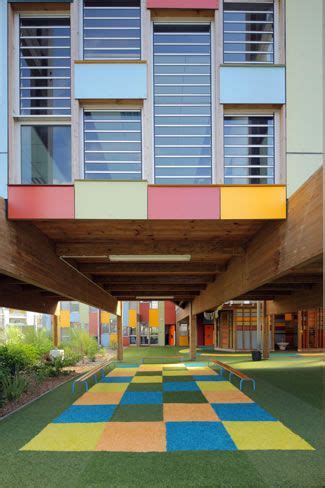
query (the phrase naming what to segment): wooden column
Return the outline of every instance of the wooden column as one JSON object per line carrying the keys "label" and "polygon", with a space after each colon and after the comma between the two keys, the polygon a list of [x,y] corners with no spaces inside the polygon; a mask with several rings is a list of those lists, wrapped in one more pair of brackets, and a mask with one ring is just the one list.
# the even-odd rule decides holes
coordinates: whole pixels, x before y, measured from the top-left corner
{"label": "wooden column", "polygon": [[190,360],[195,360],[196,358],[196,354],[197,334],[197,324],[196,315],[191,314],[189,317],[189,344],[190,356]]}
{"label": "wooden column", "polygon": [[259,301],[257,303],[257,321],[256,340],[256,346],[257,350],[261,351],[262,349],[262,329],[263,315],[262,317],[263,309],[263,302]]}
{"label": "wooden column", "polygon": [[57,347],[58,345],[59,339],[58,341],[59,337],[58,331],[59,333],[58,322],[58,317],[55,313],[52,317],[52,334],[54,347]]}
{"label": "wooden column", "polygon": [[216,311],[214,315],[213,326],[213,346],[215,350],[217,347],[217,322],[216,313],[217,313]]}
{"label": "wooden column", "polygon": [[117,317],[117,357],[118,361],[122,361],[123,359],[123,333],[122,320],[122,316],[120,315],[118,316]]}
{"label": "wooden column", "polygon": [[267,315],[267,308],[265,300],[263,303],[262,312],[263,310],[262,319],[262,347],[263,359],[269,359],[270,355],[270,321],[268,316]]}

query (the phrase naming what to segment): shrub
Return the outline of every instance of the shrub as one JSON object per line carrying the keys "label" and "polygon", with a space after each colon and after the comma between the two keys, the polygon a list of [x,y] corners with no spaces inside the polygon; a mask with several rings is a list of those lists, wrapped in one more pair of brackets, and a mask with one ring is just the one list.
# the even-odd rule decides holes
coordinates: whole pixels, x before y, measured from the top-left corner
{"label": "shrub", "polygon": [[2,372],[0,376],[0,380],[3,399],[6,401],[10,401],[18,399],[22,394],[27,389],[28,383],[25,377],[18,373],[12,376],[12,375],[8,373]]}
{"label": "shrub", "polygon": [[25,344],[8,344],[4,346],[0,346],[0,370],[9,372],[11,375],[15,375],[19,371],[26,371],[32,368],[39,360],[39,356],[38,352],[34,346],[29,344]]}
{"label": "shrub", "polygon": [[71,332],[70,341],[63,343],[61,347],[65,350],[69,351],[70,354],[80,358],[87,356],[90,360],[94,360],[99,349],[97,342],[95,338],[89,336],[88,332],[83,330],[77,329],[72,329]]}
{"label": "shrub", "polygon": [[53,348],[53,344],[48,335],[46,329],[37,329],[39,330],[31,329],[25,332],[24,343],[29,344],[34,346],[38,353],[40,358],[48,356],[49,352]]}

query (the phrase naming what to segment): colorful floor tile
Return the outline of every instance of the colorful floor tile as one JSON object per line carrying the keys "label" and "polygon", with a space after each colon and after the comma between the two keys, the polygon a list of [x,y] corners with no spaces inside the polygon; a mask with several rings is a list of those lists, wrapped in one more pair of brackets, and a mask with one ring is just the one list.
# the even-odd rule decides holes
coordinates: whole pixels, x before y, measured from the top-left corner
{"label": "colorful floor tile", "polygon": [[119,365],[85,393],[25,445],[20,449],[26,451],[82,451],[143,452],[264,450],[313,450],[312,446],[285,426],[227,380],[208,367],[207,363],[175,364],[163,364]]}

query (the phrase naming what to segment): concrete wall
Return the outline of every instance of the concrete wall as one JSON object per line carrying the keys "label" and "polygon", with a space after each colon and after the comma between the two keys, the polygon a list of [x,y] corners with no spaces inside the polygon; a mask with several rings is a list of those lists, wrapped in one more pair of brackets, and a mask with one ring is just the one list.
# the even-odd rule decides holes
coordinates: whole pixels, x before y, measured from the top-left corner
{"label": "concrete wall", "polygon": [[7,63],[7,0],[0,0],[0,197],[7,198],[8,165],[8,126],[7,122],[8,118],[7,73],[8,68]]}
{"label": "concrete wall", "polygon": [[322,165],[323,153],[324,120],[323,109],[323,24],[323,0],[312,0],[308,3],[304,0],[286,0],[286,61],[287,117],[287,170],[288,198]]}

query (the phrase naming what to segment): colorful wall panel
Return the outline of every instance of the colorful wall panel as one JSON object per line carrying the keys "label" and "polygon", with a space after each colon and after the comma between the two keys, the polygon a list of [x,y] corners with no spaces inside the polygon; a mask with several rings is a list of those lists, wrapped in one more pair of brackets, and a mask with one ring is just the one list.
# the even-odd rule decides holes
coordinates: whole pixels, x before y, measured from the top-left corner
{"label": "colorful wall panel", "polygon": [[149,303],[145,302],[139,304],[139,313],[140,317],[139,318],[140,322],[149,323]]}
{"label": "colorful wall panel", "polygon": [[127,61],[123,62],[111,61],[81,61],[75,63],[74,70],[74,88],[75,98],[80,99],[95,100],[124,99],[143,99],[147,98],[147,64],[143,61]]}
{"label": "colorful wall panel", "polygon": [[154,8],[165,9],[218,9],[219,5],[219,0],[147,0],[147,8],[150,9]]}
{"label": "colorful wall panel", "polygon": [[40,186],[10,185],[8,188],[8,219],[74,219],[74,186],[55,185],[51,186]]}
{"label": "colorful wall panel", "polygon": [[70,327],[70,311],[68,310],[62,310],[60,311],[59,320],[59,326],[62,328]]}
{"label": "colorful wall panel", "polygon": [[0,197],[7,198],[8,166],[8,101],[7,97],[8,89],[8,82],[7,78],[8,66],[8,59],[7,50],[8,46],[7,37],[7,14],[8,10],[6,1],[1,1],[0,4],[0,108],[1,106],[0,115],[0,125],[1,129],[0,134]]}
{"label": "colorful wall panel", "polygon": [[213,186],[208,187],[180,186],[159,186],[153,185],[148,187],[148,219],[216,219],[220,218],[220,188]]}
{"label": "colorful wall panel", "polygon": [[130,309],[128,312],[128,326],[134,328],[137,326],[137,310],[133,309]]}
{"label": "colorful wall panel", "polygon": [[269,66],[221,66],[220,71],[220,102],[223,104],[284,104],[286,99],[285,92],[285,67],[271,65]]}
{"label": "colorful wall panel", "polygon": [[174,302],[166,301],[164,302],[165,310],[165,324],[169,325],[173,325],[176,324],[176,310]]}
{"label": "colorful wall panel", "polygon": [[159,322],[159,309],[149,309],[149,326],[152,327],[159,327],[160,323]]}
{"label": "colorful wall panel", "polygon": [[246,186],[240,187],[226,186],[221,188],[221,219],[286,219],[286,188],[283,186]]}
{"label": "colorful wall panel", "polygon": [[143,181],[133,182],[109,181],[97,181],[79,180],[75,182],[75,205],[76,219],[147,219],[147,183]]}
{"label": "colorful wall panel", "polygon": [[91,312],[93,311],[89,311],[89,334],[92,336],[98,336],[99,328],[98,311]]}
{"label": "colorful wall panel", "polygon": [[101,311],[100,315],[100,319],[102,324],[108,324],[110,320],[110,313],[109,313],[105,311]]}

